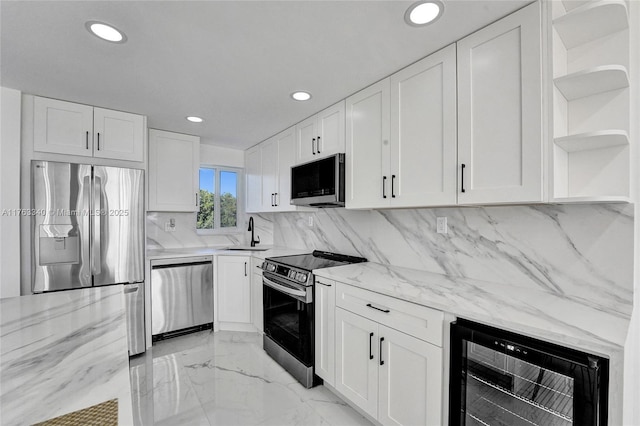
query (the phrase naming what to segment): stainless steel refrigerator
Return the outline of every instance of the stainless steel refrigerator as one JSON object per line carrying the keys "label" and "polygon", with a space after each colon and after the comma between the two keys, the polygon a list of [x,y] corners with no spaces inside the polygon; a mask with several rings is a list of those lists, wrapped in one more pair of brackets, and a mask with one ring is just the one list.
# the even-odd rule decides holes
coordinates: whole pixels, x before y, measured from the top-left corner
{"label": "stainless steel refrigerator", "polygon": [[118,284],[123,284],[126,298],[130,350],[132,354],[144,351],[144,274],[144,179],[142,170],[45,161],[32,161],[32,258],[32,288],[35,293]]}

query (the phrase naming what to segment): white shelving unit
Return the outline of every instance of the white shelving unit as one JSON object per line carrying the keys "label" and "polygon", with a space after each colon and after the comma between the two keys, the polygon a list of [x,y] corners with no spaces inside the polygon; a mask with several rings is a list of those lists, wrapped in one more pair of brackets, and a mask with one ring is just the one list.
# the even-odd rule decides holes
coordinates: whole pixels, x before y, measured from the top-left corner
{"label": "white shelving unit", "polygon": [[627,5],[624,0],[579,1],[574,0],[566,0],[552,3],[553,24],[552,28],[553,72],[553,107],[554,135],[552,151],[553,176],[551,202],[560,203],[601,203],[630,202],[631,153],[630,140],[628,135],[630,124],[630,81],[628,72],[630,43]]}

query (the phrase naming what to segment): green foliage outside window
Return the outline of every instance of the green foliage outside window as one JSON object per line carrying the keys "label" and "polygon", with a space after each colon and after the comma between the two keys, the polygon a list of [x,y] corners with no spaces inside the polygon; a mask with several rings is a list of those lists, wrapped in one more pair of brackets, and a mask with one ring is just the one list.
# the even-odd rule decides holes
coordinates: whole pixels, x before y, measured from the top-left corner
{"label": "green foliage outside window", "polygon": [[[196,229],[207,230],[230,228],[237,228],[237,198],[238,184],[237,179],[238,175],[237,171],[223,170],[203,166],[200,170],[200,188],[199,192],[200,208],[197,214],[197,218]],[[222,194],[218,198],[215,191],[219,191]],[[215,212],[217,206],[220,212]]]}

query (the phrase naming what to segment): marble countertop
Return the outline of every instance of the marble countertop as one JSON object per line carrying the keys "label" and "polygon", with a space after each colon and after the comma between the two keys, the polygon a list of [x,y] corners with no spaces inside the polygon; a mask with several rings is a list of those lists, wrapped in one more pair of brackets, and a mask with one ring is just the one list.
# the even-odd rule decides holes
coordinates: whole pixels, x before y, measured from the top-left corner
{"label": "marble countertop", "polygon": [[623,350],[630,319],[622,314],[604,311],[586,303],[547,292],[522,287],[447,276],[435,273],[368,262],[313,271],[317,276],[341,282],[450,313],[456,316],[479,322],[601,355],[609,356]]}
{"label": "marble countertop", "polygon": [[268,246],[259,246],[255,248],[258,250],[251,250],[251,247],[239,246],[248,250],[226,250],[225,248],[230,246],[224,246],[219,248],[213,247],[202,247],[171,249],[163,249],[147,250],[147,259],[150,260],[185,257],[210,255],[241,256],[250,256],[262,259],[268,257],[283,256],[297,254],[308,253],[312,250],[302,249],[292,249],[280,247]]}
{"label": "marble countertop", "polygon": [[122,286],[109,286],[0,299],[0,424],[27,425],[46,420],[94,405],[114,398],[118,398],[119,424],[133,424],[124,295]]}

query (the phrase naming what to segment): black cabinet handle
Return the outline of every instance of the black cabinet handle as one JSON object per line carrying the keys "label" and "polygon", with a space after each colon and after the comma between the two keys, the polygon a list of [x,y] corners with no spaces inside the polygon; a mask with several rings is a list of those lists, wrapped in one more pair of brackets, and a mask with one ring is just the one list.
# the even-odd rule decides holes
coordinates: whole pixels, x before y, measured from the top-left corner
{"label": "black cabinet handle", "polygon": [[315,155],[316,155],[315,148],[315,144],[316,138],[313,138],[312,141],[312,154]]}
{"label": "black cabinet handle", "polygon": [[370,334],[370,339],[369,344],[370,348],[370,359],[371,361],[374,357],[372,353],[372,339],[374,334],[372,331]]}
{"label": "black cabinet handle", "polygon": [[391,186],[391,197],[394,198],[396,197],[394,193],[394,181],[396,176],[394,175],[392,175]]}
{"label": "black cabinet handle", "polygon": [[274,196],[274,205],[277,206],[278,206],[278,193],[275,193]]}
{"label": "black cabinet handle", "polygon": [[369,302],[366,306],[373,309],[386,313],[388,313],[391,311],[387,309],[382,309],[374,306],[370,303]]}
{"label": "black cabinet handle", "polygon": [[466,192],[464,186],[464,173],[466,166],[463,162],[461,165],[461,192],[464,193]]}
{"label": "black cabinet handle", "polygon": [[100,148],[100,134],[98,131],[97,136],[97,149],[99,152]]}
{"label": "black cabinet handle", "polygon": [[271,202],[272,202],[271,206],[274,207],[275,207],[275,193],[272,193],[271,196]]}
{"label": "black cabinet handle", "polygon": [[385,176],[383,176],[382,192],[382,196],[385,200],[387,197],[385,191],[386,181],[387,177]]}
{"label": "black cabinet handle", "polygon": [[384,339],[384,337],[381,337],[379,343],[379,357],[380,361],[379,364],[380,366],[384,365],[384,362],[382,358],[382,346]]}
{"label": "black cabinet handle", "polygon": [[247,274],[247,262],[244,262],[244,275],[246,278]]}
{"label": "black cabinet handle", "polygon": [[86,148],[88,151],[89,147],[89,131],[86,131]]}
{"label": "black cabinet handle", "polygon": [[321,139],[319,135],[317,138],[317,152],[319,155],[321,151],[320,150],[320,141]]}

